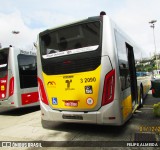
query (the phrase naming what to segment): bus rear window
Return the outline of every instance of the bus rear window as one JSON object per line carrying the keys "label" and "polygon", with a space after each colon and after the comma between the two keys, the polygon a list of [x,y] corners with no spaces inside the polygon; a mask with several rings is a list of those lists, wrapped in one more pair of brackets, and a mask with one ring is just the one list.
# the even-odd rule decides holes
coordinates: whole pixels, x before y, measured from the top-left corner
{"label": "bus rear window", "polygon": [[21,54],[19,54],[18,57],[19,74],[20,80],[20,87],[21,89],[25,88],[36,87],[38,86],[37,79],[37,69],[36,56],[27,55]]}
{"label": "bus rear window", "polygon": [[[43,58],[46,58],[54,55],[49,55],[52,54],[58,54],[53,56],[60,56],[70,54],[79,53],[83,52],[96,50],[99,47],[100,43],[100,23],[98,20],[97,22],[93,22],[76,25],[73,26],[73,25],[65,27],[58,29],[56,29],[41,36],[41,53],[43,56]],[[68,53],[66,52],[69,51]]]}
{"label": "bus rear window", "polygon": [[2,78],[6,76],[7,74],[8,63],[8,59],[9,49],[4,49],[0,51],[0,78]]}

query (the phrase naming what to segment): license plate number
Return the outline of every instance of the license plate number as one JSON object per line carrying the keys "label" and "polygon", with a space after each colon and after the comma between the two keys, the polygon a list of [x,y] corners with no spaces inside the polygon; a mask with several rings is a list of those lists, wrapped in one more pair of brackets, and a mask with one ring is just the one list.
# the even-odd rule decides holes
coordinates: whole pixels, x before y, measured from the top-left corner
{"label": "license plate number", "polygon": [[65,102],[65,106],[76,107],[78,106],[78,102]]}

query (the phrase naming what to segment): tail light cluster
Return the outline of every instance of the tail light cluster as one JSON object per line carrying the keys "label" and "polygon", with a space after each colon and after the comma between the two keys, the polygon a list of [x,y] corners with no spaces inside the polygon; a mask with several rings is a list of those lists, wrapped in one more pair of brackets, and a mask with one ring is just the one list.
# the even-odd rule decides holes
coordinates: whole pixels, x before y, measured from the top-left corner
{"label": "tail light cluster", "polygon": [[9,96],[12,96],[14,92],[14,77],[12,77],[9,82]]}
{"label": "tail light cluster", "polygon": [[5,77],[1,78],[0,79],[0,99],[2,99],[2,102],[4,98],[5,100],[7,89],[7,80],[8,76],[6,75]]}
{"label": "tail light cluster", "polygon": [[155,89],[152,88],[152,94],[155,94]]}
{"label": "tail light cluster", "polygon": [[[7,85],[8,79],[8,75],[7,75],[3,78],[2,77],[0,83],[1,81],[0,85],[0,95],[1,93],[0,98],[5,99],[7,91]],[[8,91],[8,95],[9,97],[13,95],[14,93],[14,77],[12,76],[9,81],[9,83],[8,88],[9,86]]]}
{"label": "tail light cluster", "polygon": [[47,97],[44,86],[42,81],[38,76],[38,85],[40,97],[41,101],[47,105],[49,105],[47,98]]}
{"label": "tail light cluster", "polygon": [[104,84],[103,91],[102,102],[102,106],[103,106],[112,102],[114,98],[115,84],[115,70],[111,70],[107,75],[106,73]]}

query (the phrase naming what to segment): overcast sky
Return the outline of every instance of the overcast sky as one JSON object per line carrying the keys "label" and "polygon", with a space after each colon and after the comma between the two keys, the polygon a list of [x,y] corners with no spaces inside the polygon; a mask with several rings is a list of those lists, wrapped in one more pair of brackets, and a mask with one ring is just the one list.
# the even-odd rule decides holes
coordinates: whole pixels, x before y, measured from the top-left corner
{"label": "overcast sky", "polygon": [[[9,45],[14,45],[21,48],[32,47],[33,43],[37,41],[37,35],[40,31],[66,23],[89,17],[90,16],[95,16],[99,15],[99,12],[103,10],[135,41],[138,45],[144,49],[142,55],[143,57],[152,55],[155,51],[153,39],[153,31],[148,22],[154,19],[157,20],[155,27],[155,32],[157,52],[160,52],[160,0],[0,0],[0,42],[4,48]],[[20,33],[16,35],[11,32],[15,30],[16,31],[20,31]]]}

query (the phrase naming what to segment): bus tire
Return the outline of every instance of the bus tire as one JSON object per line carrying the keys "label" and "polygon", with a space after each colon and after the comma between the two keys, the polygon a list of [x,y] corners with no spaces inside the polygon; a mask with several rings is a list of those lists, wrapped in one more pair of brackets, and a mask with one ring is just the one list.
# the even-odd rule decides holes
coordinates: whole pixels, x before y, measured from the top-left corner
{"label": "bus tire", "polygon": [[143,96],[143,88],[141,87],[140,91],[140,95],[139,108],[142,108],[143,106],[144,101]]}

